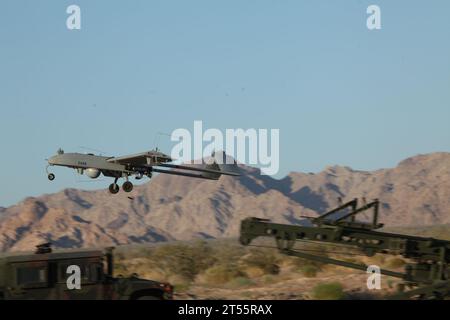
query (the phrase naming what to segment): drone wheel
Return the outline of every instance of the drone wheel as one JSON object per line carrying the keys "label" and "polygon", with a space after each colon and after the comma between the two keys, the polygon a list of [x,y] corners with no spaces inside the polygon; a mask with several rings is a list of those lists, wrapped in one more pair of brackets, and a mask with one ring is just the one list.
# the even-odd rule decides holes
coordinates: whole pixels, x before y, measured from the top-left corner
{"label": "drone wheel", "polygon": [[111,194],[116,194],[118,193],[120,189],[118,185],[113,183],[113,185],[112,183],[109,187],[109,190]]}
{"label": "drone wheel", "polygon": [[134,186],[133,185],[131,182],[127,181],[123,184],[123,186],[122,187],[124,191],[128,193],[132,191]]}

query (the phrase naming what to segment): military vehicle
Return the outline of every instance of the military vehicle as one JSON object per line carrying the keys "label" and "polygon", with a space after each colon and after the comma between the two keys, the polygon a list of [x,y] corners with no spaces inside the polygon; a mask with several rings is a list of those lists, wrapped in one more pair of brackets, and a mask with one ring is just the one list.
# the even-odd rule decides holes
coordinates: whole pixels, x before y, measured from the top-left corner
{"label": "military vehicle", "polygon": [[[385,225],[378,223],[379,211],[379,199],[367,204],[364,198],[364,205],[358,209],[358,199],[354,199],[316,218],[309,218],[314,226],[307,226],[280,224],[273,223],[269,220],[257,218],[249,218],[242,221],[240,233],[240,243],[247,246],[255,239],[261,237],[270,237],[275,240],[277,248],[284,254],[310,260],[364,271],[368,271],[368,266],[364,265],[313,254],[294,248],[296,243],[313,243],[349,249],[353,248],[361,251],[360,253],[370,257],[376,254],[401,255],[408,260],[402,272],[380,269],[381,274],[401,279],[403,283],[398,287],[398,292],[387,299],[445,299],[450,297],[450,241],[431,238],[405,235],[376,231]],[[356,217],[371,209],[373,209],[373,214],[371,220],[364,219],[360,221],[356,221]],[[338,215],[337,219],[332,217]]]}
{"label": "military vehicle", "polygon": [[[114,277],[113,256],[113,248],[94,250],[77,250],[53,251],[49,243],[37,247],[36,253],[13,253],[0,255],[0,300],[171,300],[173,296],[173,288],[170,284],[141,279],[137,275],[130,277]],[[70,269],[75,265],[80,272],[80,288],[72,289],[68,284],[68,280],[71,275]]]}

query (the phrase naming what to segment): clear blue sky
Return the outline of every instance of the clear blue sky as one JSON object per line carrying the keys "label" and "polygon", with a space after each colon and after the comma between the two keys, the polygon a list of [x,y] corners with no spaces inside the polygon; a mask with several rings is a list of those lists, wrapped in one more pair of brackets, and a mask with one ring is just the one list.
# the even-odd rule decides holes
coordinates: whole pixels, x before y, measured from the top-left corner
{"label": "clear blue sky", "polygon": [[[0,131],[1,164],[0,206],[8,206],[26,197],[58,191],[65,187],[102,188],[108,186],[109,180],[84,185],[70,170],[56,170],[57,180],[51,184],[46,178],[44,160],[62,146],[67,151],[80,151],[79,145],[107,151],[111,156],[131,153],[153,148],[156,132],[170,132],[177,128],[192,128],[194,120],[202,120],[208,128],[279,128],[281,132],[281,177],[292,171],[319,171],[328,165],[339,164],[366,170],[394,166],[402,159],[420,153],[450,151],[450,1],[357,1],[291,0],[165,1],[5,0],[0,3]],[[369,31],[366,27],[366,9],[369,4],[378,4],[382,11],[382,31]],[[71,4],[80,5],[82,12],[82,31],[66,30],[66,7]],[[163,136],[161,146],[170,152],[170,145]]]}

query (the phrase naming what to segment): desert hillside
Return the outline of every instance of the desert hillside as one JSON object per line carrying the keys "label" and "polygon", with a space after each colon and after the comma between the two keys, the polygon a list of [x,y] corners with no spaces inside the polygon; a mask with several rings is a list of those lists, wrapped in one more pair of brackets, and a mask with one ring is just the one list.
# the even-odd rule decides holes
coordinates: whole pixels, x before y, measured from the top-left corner
{"label": "desert hillside", "polygon": [[355,197],[378,198],[381,202],[381,221],[389,226],[420,226],[450,223],[450,153],[434,153],[409,158],[399,163],[397,167],[369,172],[352,170],[351,168],[338,166],[329,167],[317,174],[291,173],[280,181],[261,175],[258,169],[242,167],[243,174],[240,178],[223,177],[218,181],[207,181],[174,176],[160,175],[148,183],[135,188],[130,199],[127,194],[110,195],[106,190],[88,191],[69,189],[53,194],[28,199],[8,208],[0,208],[0,250],[26,250],[43,241],[50,241],[59,247],[83,247],[158,242],[173,240],[207,239],[237,236],[241,219],[251,216],[268,218],[281,223],[299,223],[302,216],[314,216],[336,206],[340,197],[347,200]]}

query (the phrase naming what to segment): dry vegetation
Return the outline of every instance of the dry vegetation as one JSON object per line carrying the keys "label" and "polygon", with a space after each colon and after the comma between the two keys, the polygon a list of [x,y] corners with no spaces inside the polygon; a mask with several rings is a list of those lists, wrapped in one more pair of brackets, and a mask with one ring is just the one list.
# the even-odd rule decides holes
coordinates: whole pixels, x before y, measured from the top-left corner
{"label": "dry vegetation", "polygon": [[[118,248],[116,254],[116,275],[130,275],[135,273],[144,278],[170,282],[176,287],[177,299],[374,299],[393,291],[398,280],[389,277],[383,278],[383,290],[376,293],[368,292],[366,287],[367,275],[363,272],[318,263],[281,254],[276,249],[266,248],[267,242],[259,243],[262,247],[245,247],[238,244],[236,240],[217,240],[207,241],[200,240],[191,242],[178,242],[148,246],[130,246]],[[384,256],[378,255],[369,259],[347,249],[311,244],[302,244],[302,250],[319,255],[327,255],[357,263],[373,264],[393,270],[401,270],[405,262],[401,257]]]}

